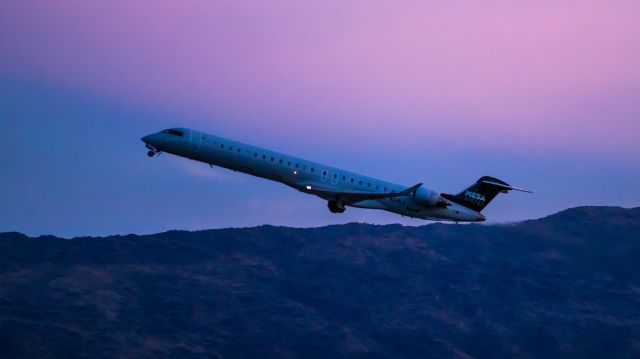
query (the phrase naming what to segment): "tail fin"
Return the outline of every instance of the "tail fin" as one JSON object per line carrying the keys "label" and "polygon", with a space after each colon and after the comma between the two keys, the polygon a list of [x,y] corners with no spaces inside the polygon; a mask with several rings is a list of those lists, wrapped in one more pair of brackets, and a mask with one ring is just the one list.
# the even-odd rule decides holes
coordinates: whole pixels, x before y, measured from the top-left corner
{"label": "tail fin", "polygon": [[483,176],[470,187],[456,195],[442,194],[443,197],[451,201],[476,211],[480,212],[496,197],[498,193],[506,193],[510,190],[516,190],[531,193],[529,191],[513,187],[501,180],[488,176]]}

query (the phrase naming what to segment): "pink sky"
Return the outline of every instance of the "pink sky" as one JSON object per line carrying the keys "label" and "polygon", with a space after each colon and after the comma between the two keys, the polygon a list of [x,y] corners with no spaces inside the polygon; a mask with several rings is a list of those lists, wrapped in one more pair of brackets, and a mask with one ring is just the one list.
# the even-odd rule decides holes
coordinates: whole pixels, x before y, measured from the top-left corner
{"label": "pink sky", "polygon": [[[471,146],[503,146],[514,149],[555,150],[618,153],[640,149],[636,139],[640,132],[640,20],[639,1],[488,1],[457,1],[429,4],[424,1],[303,1],[39,1],[5,1],[0,12],[1,69],[126,102],[197,114],[205,128],[219,119],[261,131],[278,128],[295,133],[299,131],[333,135],[339,127],[341,138],[365,137],[375,139],[392,134],[412,142],[451,143],[446,137],[452,134]],[[212,129],[234,127],[217,124]]]}

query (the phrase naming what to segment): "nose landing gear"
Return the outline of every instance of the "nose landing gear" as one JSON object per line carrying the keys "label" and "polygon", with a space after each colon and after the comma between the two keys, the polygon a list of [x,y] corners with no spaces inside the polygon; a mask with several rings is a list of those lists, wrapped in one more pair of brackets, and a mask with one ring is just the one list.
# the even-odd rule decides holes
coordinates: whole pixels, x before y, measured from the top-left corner
{"label": "nose landing gear", "polygon": [[341,213],[345,212],[346,209],[344,205],[344,202],[340,201],[328,201],[328,207],[331,213]]}
{"label": "nose landing gear", "polygon": [[153,146],[149,144],[145,144],[145,146],[149,151],[147,152],[147,156],[150,158],[160,154],[160,151],[159,151]]}

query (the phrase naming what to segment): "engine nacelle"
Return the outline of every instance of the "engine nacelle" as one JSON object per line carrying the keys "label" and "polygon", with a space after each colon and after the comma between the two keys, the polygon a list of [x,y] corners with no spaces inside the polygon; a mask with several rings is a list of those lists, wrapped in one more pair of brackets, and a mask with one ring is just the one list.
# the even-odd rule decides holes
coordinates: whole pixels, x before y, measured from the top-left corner
{"label": "engine nacelle", "polygon": [[416,190],[414,197],[415,201],[422,205],[430,207],[442,205],[443,200],[440,196],[440,193],[421,187]]}

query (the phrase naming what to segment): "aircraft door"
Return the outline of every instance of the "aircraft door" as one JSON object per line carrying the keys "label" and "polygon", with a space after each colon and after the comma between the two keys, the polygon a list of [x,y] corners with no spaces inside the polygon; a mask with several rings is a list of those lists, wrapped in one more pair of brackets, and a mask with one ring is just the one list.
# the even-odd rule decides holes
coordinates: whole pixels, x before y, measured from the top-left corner
{"label": "aircraft door", "polygon": [[189,150],[196,152],[199,152],[202,140],[202,134],[197,131],[192,130],[190,131]]}

